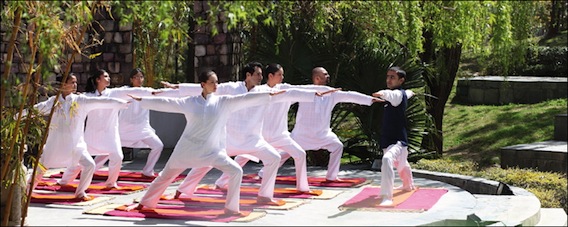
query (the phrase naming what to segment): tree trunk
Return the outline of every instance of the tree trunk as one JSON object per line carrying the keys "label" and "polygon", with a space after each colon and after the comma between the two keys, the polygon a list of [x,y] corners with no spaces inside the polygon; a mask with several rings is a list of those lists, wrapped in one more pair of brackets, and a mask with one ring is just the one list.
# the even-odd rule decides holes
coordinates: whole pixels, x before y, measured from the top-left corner
{"label": "tree trunk", "polygon": [[431,99],[429,113],[432,115],[435,122],[436,128],[440,133],[440,137],[433,137],[433,142],[438,154],[442,156],[443,150],[443,119],[445,107],[454,84],[459,66],[461,55],[462,47],[459,43],[452,47],[444,47],[437,53],[435,67],[438,73],[436,83],[431,84],[430,87],[432,94],[438,98],[436,99]]}
{"label": "tree trunk", "polygon": [[560,21],[561,9],[563,9],[562,4],[564,4],[565,0],[560,1],[558,0],[552,0],[550,11],[550,19],[548,25],[548,30],[544,38],[545,40],[553,37],[559,34]]}

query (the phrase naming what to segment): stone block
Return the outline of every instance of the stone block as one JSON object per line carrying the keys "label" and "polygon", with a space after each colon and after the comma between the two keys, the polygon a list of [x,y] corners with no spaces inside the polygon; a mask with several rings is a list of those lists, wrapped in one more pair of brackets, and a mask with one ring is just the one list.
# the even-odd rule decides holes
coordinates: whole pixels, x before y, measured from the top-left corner
{"label": "stone block", "polygon": [[209,36],[205,34],[201,34],[197,33],[199,34],[195,34],[194,38],[192,39],[194,39],[194,43],[197,45],[204,44],[208,44],[209,42]]}
{"label": "stone block", "polygon": [[132,53],[132,44],[120,44],[119,47],[119,53],[127,54],[128,53]]}
{"label": "stone block", "polygon": [[217,53],[221,55],[225,55],[229,54],[229,48],[230,50],[229,45],[231,44],[224,44],[220,45],[216,48],[218,49]]}
{"label": "stone block", "polygon": [[227,55],[220,55],[219,58],[222,65],[225,66],[229,65],[228,59],[229,59]]}
{"label": "stone block", "polygon": [[132,32],[124,32],[120,33],[122,34],[122,39],[123,43],[132,43]]}
{"label": "stone block", "polygon": [[196,45],[195,48],[195,55],[196,57],[200,57],[205,56],[207,52],[206,49],[205,45]]}
{"label": "stone block", "polygon": [[111,20],[101,20],[100,23],[104,30],[104,31],[108,32],[110,31],[114,31],[115,29],[114,30],[115,25],[115,21]]}
{"label": "stone block", "polygon": [[121,38],[123,38],[120,32],[114,32],[113,42],[116,43],[123,43],[123,39]]}
{"label": "stone block", "polygon": [[473,103],[474,104],[483,104],[484,100],[484,91],[483,89],[470,87],[469,90],[468,98],[469,102]]}
{"label": "stone block", "polygon": [[119,23],[119,29],[117,30],[122,31],[132,31],[133,29],[133,27],[131,26],[133,26],[131,22],[127,23]]}
{"label": "stone block", "polygon": [[130,54],[126,54],[125,57],[124,61],[127,63],[132,63],[133,61],[133,54],[129,53]]}
{"label": "stone block", "polygon": [[211,56],[211,55],[215,55],[216,54],[216,50],[214,49],[216,49],[215,45],[209,44],[211,45],[207,45],[206,51],[206,55]]}
{"label": "stone block", "polygon": [[488,88],[484,90],[483,101],[482,103],[486,104],[495,105],[500,104],[499,89],[495,88]]}
{"label": "stone block", "polygon": [[110,44],[111,42],[112,44],[113,37],[113,33],[111,32],[105,32],[104,37],[104,43]]}
{"label": "stone block", "polygon": [[72,64],[72,65],[71,69],[73,73],[80,73],[84,72],[84,68],[82,64]]}
{"label": "stone block", "polygon": [[226,35],[225,33],[221,33],[216,35],[213,37],[213,43],[217,44],[221,44],[226,43]]}
{"label": "stone block", "polygon": [[107,66],[109,73],[120,73],[120,68],[121,64],[118,62],[111,62],[107,63]]}
{"label": "stone block", "polygon": [[199,67],[200,59],[198,57],[194,57],[194,68],[198,68]]}
{"label": "stone block", "polygon": [[115,60],[115,54],[111,53],[103,53],[102,56],[104,62],[110,62]]}

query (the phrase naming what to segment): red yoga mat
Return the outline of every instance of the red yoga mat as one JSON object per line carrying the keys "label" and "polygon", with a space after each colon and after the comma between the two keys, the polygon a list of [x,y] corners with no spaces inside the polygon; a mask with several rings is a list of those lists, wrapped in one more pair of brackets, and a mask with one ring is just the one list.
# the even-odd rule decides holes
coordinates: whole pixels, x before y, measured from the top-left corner
{"label": "red yoga mat", "polygon": [[[140,172],[120,171],[118,180],[121,181],[144,182],[151,182],[155,179],[154,178],[150,178],[145,176]],[[106,180],[108,177],[108,171],[104,170],[99,170],[94,173],[93,180]],[[50,178],[61,178],[63,174],[63,172],[59,172],[61,173],[51,175]],[[183,180],[186,176],[187,175],[180,174],[179,176],[175,178],[175,181]],[[77,178],[78,179],[80,175],[78,175]]]}
{"label": "red yoga mat", "polygon": [[[358,187],[364,184],[370,182],[365,178],[341,178],[342,182],[331,182],[327,181],[325,177],[308,177],[308,183],[310,186],[327,187]],[[296,176],[277,176],[276,180],[276,184],[296,185]],[[243,176],[242,183],[261,183],[261,179],[259,178],[257,174],[247,174]]]}
{"label": "red yoga mat", "polygon": [[[98,194],[110,194],[119,195],[128,194],[142,190],[146,189],[149,186],[141,184],[135,184],[118,182],[119,189],[115,188],[107,189],[105,183],[106,182],[92,182],[86,191],[87,193]],[[38,190],[43,190],[63,192],[74,192],[78,186],[79,182],[78,181],[74,181],[69,184],[65,185],[59,185],[55,184],[57,180],[51,179],[43,179],[38,185],[35,189]]]}
{"label": "red yoga mat", "polygon": [[229,222],[249,215],[252,211],[252,209],[241,209],[241,216],[235,215],[224,215],[224,207],[191,207],[172,205],[157,205],[157,207],[153,209],[147,209],[127,211],[125,210],[128,205],[124,205],[119,207],[118,207],[113,210],[105,212],[104,215],[111,216],[146,218],[176,219],[185,220],[209,221],[216,222]]}
{"label": "red yoga mat", "polygon": [[[305,199],[315,197],[320,195],[323,193],[322,190],[313,190],[309,193],[300,192],[293,188],[274,188],[274,198],[290,198]],[[218,189],[208,186],[201,186],[196,189],[195,194],[223,195],[227,193],[225,190]],[[240,195],[244,197],[256,197],[260,188],[254,187],[241,186]]]}

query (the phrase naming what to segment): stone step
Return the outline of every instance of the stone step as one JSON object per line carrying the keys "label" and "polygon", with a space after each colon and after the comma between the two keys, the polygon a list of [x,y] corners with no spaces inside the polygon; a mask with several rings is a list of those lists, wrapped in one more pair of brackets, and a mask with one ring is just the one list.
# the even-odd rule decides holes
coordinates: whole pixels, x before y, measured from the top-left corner
{"label": "stone step", "polygon": [[539,222],[540,202],[534,195],[525,196],[521,195],[509,196],[502,196],[475,194],[477,204],[475,208],[475,213],[481,220],[492,221],[498,221],[505,226],[533,226]]}
{"label": "stone step", "polygon": [[551,171],[563,173],[567,173],[568,142],[551,140],[552,141],[546,141],[527,144],[520,144],[501,148],[501,167],[504,168],[514,167],[525,168],[532,168],[537,169],[540,171]]}
{"label": "stone step", "polygon": [[540,211],[540,219],[536,226],[567,226],[568,222],[568,218],[566,212],[561,208],[541,208]]}

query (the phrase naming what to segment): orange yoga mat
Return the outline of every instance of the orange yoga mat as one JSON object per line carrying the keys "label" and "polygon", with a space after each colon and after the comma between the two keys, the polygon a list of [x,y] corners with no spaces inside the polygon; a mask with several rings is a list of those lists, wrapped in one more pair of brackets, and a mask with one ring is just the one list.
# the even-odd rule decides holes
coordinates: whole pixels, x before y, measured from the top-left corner
{"label": "orange yoga mat", "polygon": [[[121,171],[118,180],[121,181],[143,182],[151,182],[155,179],[154,178],[150,178],[145,176],[140,172]],[[94,173],[93,180],[106,180],[108,177],[108,171],[104,170],[99,170]],[[63,174],[63,172],[59,172],[61,173],[51,175],[50,178],[61,178]],[[186,175],[181,174],[177,177],[176,177],[175,181],[183,180],[186,176]],[[80,178],[78,174],[77,179]]]}

